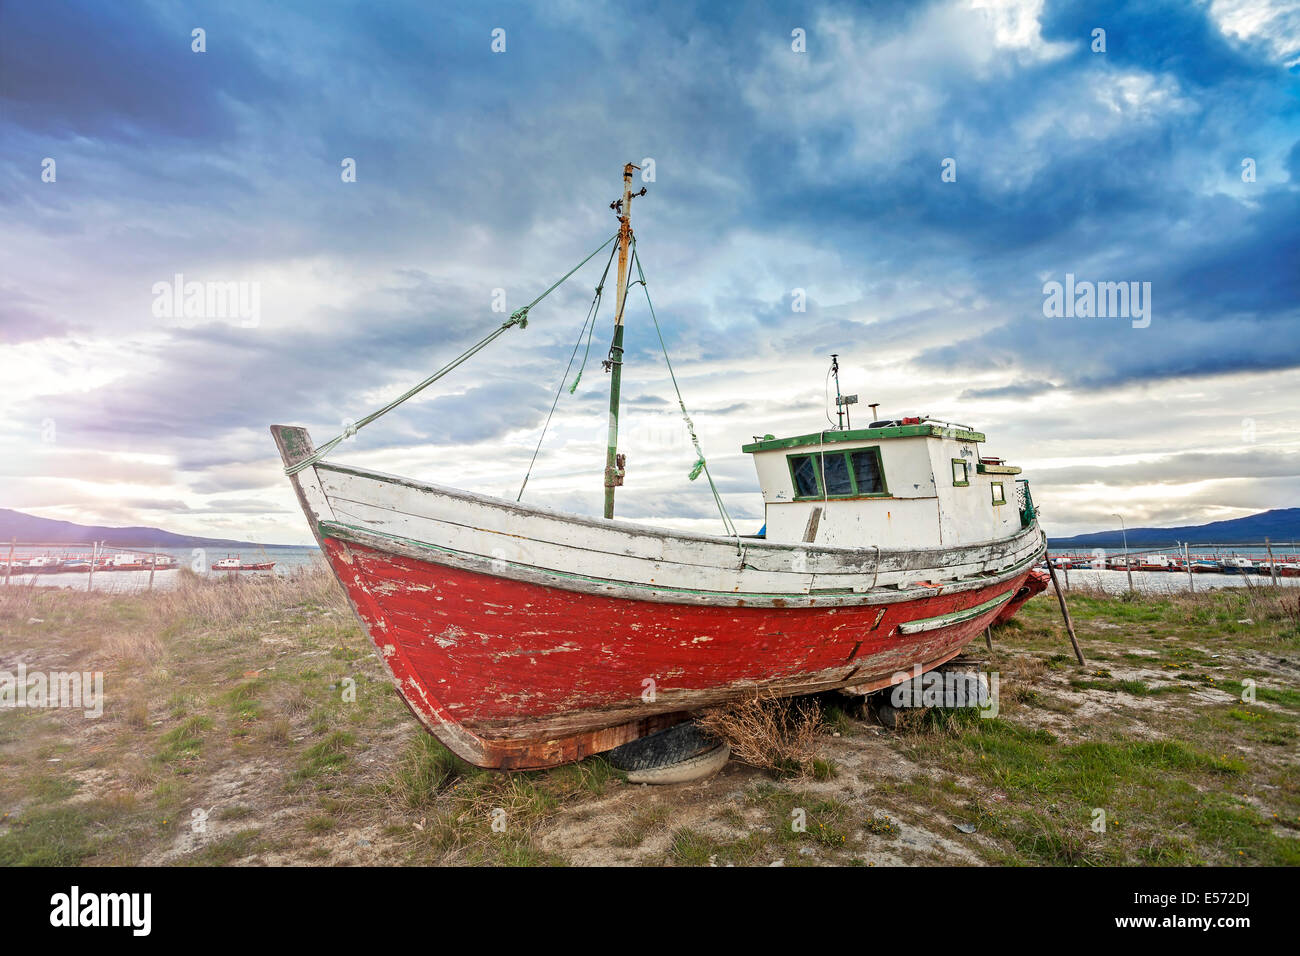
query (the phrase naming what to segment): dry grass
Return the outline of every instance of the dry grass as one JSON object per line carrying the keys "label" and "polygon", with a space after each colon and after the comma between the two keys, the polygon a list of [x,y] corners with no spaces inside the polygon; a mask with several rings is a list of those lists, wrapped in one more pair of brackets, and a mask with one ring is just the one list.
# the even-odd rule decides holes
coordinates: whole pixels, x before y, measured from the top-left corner
{"label": "dry grass", "polygon": [[1284,579],[1281,586],[1274,586],[1269,578],[1245,576],[1240,586],[1198,590],[1194,592],[1172,591],[1159,593],[1125,592],[1115,594],[1090,586],[1073,587],[1065,592],[1073,612],[1096,610],[1114,614],[1119,623],[1156,621],[1185,623],[1235,631],[1234,625],[1246,620],[1271,627],[1275,642],[1290,642],[1300,635],[1300,589]]}
{"label": "dry grass", "polygon": [[324,607],[350,614],[346,597],[332,574],[322,561],[309,566],[295,569],[290,574],[248,577],[228,575],[220,577],[198,575],[187,569],[181,569],[178,587],[172,590],[155,592],[151,595],[155,612],[168,619],[193,616],[216,623],[247,622],[251,620],[263,620],[303,606]]}
{"label": "dry grass", "polygon": [[815,698],[783,699],[760,693],[740,701],[706,711],[698,721],[702,727],[729,744],[735,757],[753,766],[772,770],[785,775],[816,776],[823,774],[824,763],[818,759],[817,738],[821,722],[820,706]]}
{"label": "dry grass", "polygon": [[29,616],[36,609],[39,596],[45,589],[39,587],[33,583],[11,583],[6,586],[0,588],[0,613],[15,619],[19,619]]}
{"label": "dry grass", "polygon": [[1300,589],[1265,586],[1249,586],[1248,591],[1250,605],[1257,615],[1257,620],[1284,623],[1288,625],[1294,630],[1300,630]]}
{"label": "dry grass", "polygon": [[[40,616],[42,607],[48,607],[52,594],[57,594],[61,606],[75,608],[79,619],[129,601],[136,610],[164,624],[194,618],[213,624],[263,622],[303,607],[324,608],[348,615],[352,613],[345,594],[326,565],[322,561],[282,574],[260,576],[200,575],[182,567],[176,587],[124,595],[109,591],[80,592],[70,589],[54,589],[28,584],[0,588],[0,613],[7,617]],[[137,628],[104,636],[99,649],[113,660],[150,664],[162,648],[152,633]]]}
{"label": "dry grass", "polygon": [[101,642],[101,649],[107,658],[118,663],[141,666],[151,664],[159,658],[162,652],[162,645],[150,634],[138,632],[107,634]]}

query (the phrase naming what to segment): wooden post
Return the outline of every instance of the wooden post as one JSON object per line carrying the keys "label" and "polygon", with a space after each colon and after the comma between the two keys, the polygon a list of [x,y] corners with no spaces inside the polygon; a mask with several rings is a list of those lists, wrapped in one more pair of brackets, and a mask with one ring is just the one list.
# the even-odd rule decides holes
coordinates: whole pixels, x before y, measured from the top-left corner
{"label": "wooden post", "polygon": [[993,651],[991,640],[991,624],[986,626],[985,635],[987,649],[991,652]]}
{"label": "wooden post", "polygon": [[5,583],[7,587],[10,582],[10,577],[14,556],[14,550],[17,539],[11,538],[11,545],[9,550],[8,561],[6,566],[5,579]]}
{"label": "wooden post", "polygon": [[1069,570],[1070,562],[1068,559],[1062,567],[1065,589],[1070,589],[1069,578]]}
{"label": "wooden post", "polygon": [[157,560],[157,554],[152,552],[151,557],[150,570],[147,589],[151,591],[153,583]]}
{"label": "wooden post", "polygon": [[92,542],[92,555],[88,580],[87,591],[92,590],[94,570],[97,562],[98,552],[98,542]]}
{"label": "wooden post", "polygon": [[1190,558],[1188,544],[1185,542],[1183,546],[1185,565],[1189,580],[1189,593],[1195,593],[1193,570],[1190,562]]}
{"label": "wooden post", "polygon": [[1271,544],[1270,539],[1266,536],[1265,543],[1268,555],[1272,582],[1273,586],[1277,587],[1279,583],[1276,566],[1271,548]]}
{"label": "wooden post", "polygon": [[1131,566],[1127,543],[1125,522],[1123,517],[1117,513],[1113,515],[1120,519],[1123,537],[1124,559],[1128,582],[1128,589],[1131,594],[1134,589],[1131,571]]}
{"label": "wooden post", "polygon": [[1049,560],[1048,565],[1049,571],[1072,646],[1076,655],[1077,660],[1080,665],[1086,665],[1084,657],[1079,646],[1070,615],[1053,564]]}

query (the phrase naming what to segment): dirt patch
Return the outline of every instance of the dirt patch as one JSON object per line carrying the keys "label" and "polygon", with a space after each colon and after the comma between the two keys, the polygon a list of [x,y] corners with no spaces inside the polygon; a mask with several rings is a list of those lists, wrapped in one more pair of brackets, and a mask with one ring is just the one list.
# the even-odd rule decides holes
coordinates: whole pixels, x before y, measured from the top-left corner
{"label": "dirt patch", "polygon": [[[734,760],[712,779],[693,784],[668,787],[622,785],[608,797],[559,812],[538,834],[542,847],[576,865],[647,865],[670,861],[674,835],[686,829],[726,846],[753,839],[763,845],[749,865],[784,865],[791,852],[776,830],[785,823],[753,802],[764,788],[796,794],[803,803],[834,802],[848,820],[843,847],[809,842],[793,850],[794,862],[810,864],[909,865],[974,865],[982,862],[979,834],[960,834],[947,816],[927,812],[922,820],[904,820],[899,801],[882,792],[880,783],[909,782],[932,774],[895,752],[893,737],[886,731],[867,727],[850,737],[825,735],[818,739],[820,754],[839,769],[832,779],[781,779]],[[888,836],[878,836],[862,824],[889,819]],[[725,865],[714,853],[709,865]]]}

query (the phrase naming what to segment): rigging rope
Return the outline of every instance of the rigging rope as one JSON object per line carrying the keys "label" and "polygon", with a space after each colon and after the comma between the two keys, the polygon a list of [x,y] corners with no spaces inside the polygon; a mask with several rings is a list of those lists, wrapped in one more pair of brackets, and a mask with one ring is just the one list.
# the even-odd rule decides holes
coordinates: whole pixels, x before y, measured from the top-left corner
{"label": "rigging rope", "polygon": [[[520,502],[543,442],[578,350],[581,346],[584,332],[588,332],[587,345],[587,355],[590,349],[591,334],[588,330],[588,324],[593,332],[602,297],[603,288],[617,246],[611,250],[609,259],[600,280],[595,288],[595,294],[567,365],[562,375],[551,407],[546,419],[516,500]],[[569,390],[570,394],[574,393],[581,378],[582,367]],[[584,355],[583,366],[585,369],[586,355]]]}
{"label": "rigging rope", "polygon": [[488,345],[507,330],[517,325],[521,328],[527,327],[528,311],[558,287],[618,237],[616,233],[531,302],[512,313],[509,319],[455,359],[391,402],[354,423],[347,425],[343,432],[314,451],[312,455],[294,465],[285,468],[285,474],[291,476],[317,463],[340,443],[356,434],[359,430],[411,398],[444,376]]}
{"label": "rigging rope", "polygon": [[[592,338],[596,323],[592,321],[588,330],[586,348],[583,359],[580,365],[577,375],[569,388],[569,393],[574,394],[577,388],[589,357]],[[597,298],[602,294],[604,284],[617,247],[611,250],[610,256],[600,282],[595,289]]]}
{"label": "rigging rope", "polygon": [[714,499],[728,534],[735,537],[740,548],[739,534],[724,505],[708,467],[691,419],[684,403],[648,291],[648,287],[634,241],[632,249],[632,258],[638,273],[638,283],[642,286],[670,376],[687,429],[697,456],[697,460],[689,475],[690,480],[694,480],[702,473],[706,476]]}

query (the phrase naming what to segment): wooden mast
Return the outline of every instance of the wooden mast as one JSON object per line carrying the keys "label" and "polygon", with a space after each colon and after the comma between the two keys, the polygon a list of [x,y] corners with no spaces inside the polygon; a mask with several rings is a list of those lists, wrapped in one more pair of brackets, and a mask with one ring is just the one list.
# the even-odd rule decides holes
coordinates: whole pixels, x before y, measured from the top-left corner
{"label": "wooden mast", "polygon": [[628,162],[624,167],[622,199],[611,204],[618,215],[620,226],[618,238],[618,270],[617,274],[615,328],[607,365],[611,373],[608,438],[605,478],[604,518],[613,518],[615,488],[622,484],[623,467],[617,450],[622,358],[623,352],[623,319],[628,277],[629,251],[632,235],[630,224],[631,186],[634,170],[641,168]]}

